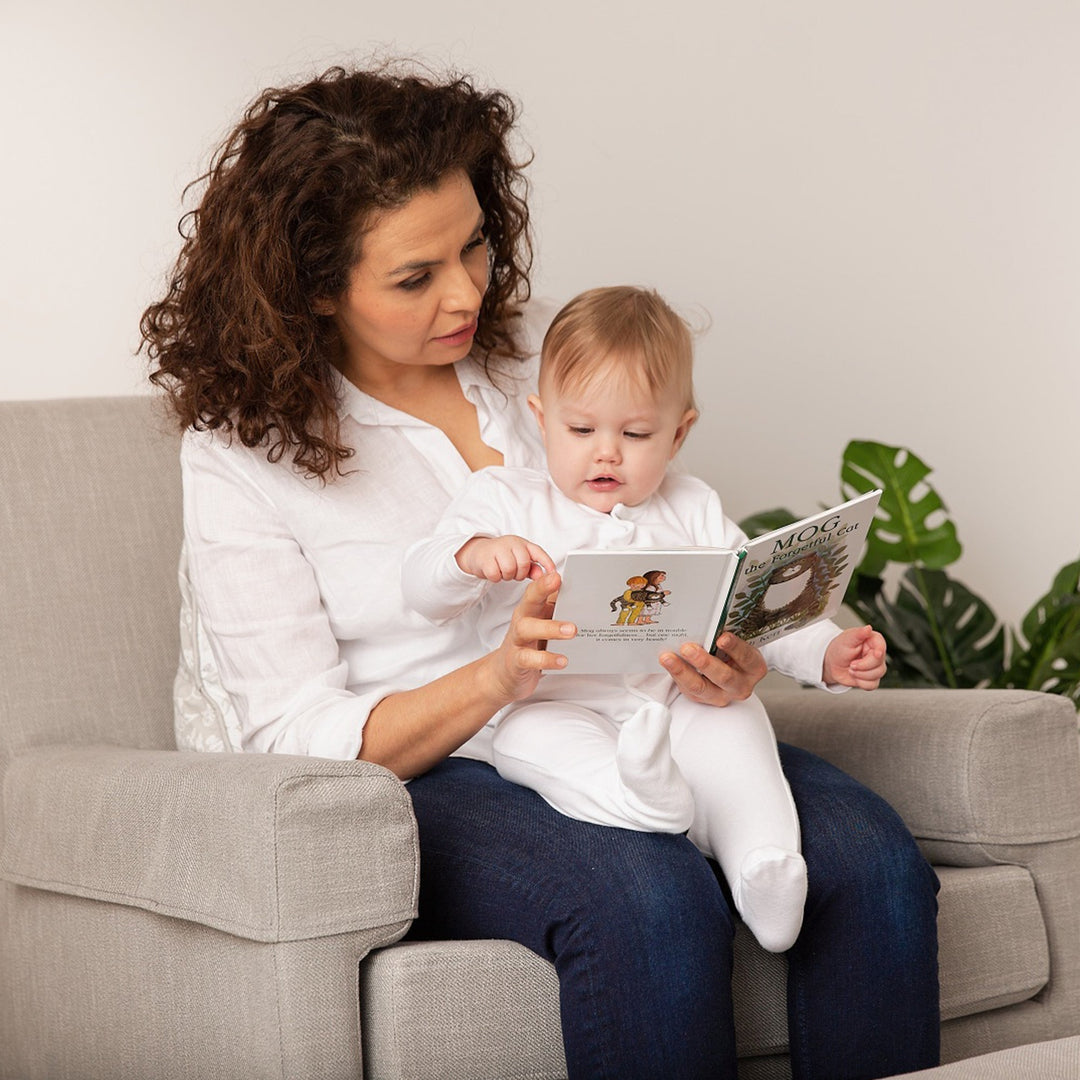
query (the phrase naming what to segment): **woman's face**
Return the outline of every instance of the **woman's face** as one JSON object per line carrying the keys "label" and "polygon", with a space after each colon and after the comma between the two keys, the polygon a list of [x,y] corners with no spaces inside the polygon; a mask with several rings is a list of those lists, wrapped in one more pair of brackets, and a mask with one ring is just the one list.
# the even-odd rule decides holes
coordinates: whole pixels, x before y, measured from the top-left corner
{"label": "woman's face", "polygon": [[360,386],[396,379],[402,366],[433,366],[454,363],[469,354],[488,277],[488,253],[483,231],[483,216],[470,180],[462,171],[448,174],[435,188],[419,192],[402,206],[380,214],[361,240],[361,258],[351,271],[349,284],[339,297],[325,301],[320,313],[333,315],[343,341],[343,373]]}

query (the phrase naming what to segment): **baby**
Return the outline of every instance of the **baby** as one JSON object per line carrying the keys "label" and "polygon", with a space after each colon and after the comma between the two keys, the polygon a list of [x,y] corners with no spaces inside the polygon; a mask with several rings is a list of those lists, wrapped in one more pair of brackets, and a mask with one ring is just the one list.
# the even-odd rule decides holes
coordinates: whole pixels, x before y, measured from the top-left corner
{"label": "baby", "polygon": [[[692,386],[693,347],[689,328],[654,291],[616,286],[582,293],[558,312],[543,341],[538,393],[529,399],[546,447],[548,471],[493,467],[474,473],[430,537],[409,549],[402,571],[406,600],[432,622],[445,622],[478,602],[480,634],[489,648],[501,642],[520,594],[513,584],[561,567],[568,551],[578,548],[738,547],[746,537],[723,513],[718,495],[701,481],[668,468],[697,417]],[[570,670],[543,678],[533,696],[498,713],[491,743],[491,762],[505,778],[533,788],[560,812],[601,825],[687,834],[697,847],[720,863],[741,917],[765,949],[784,952],[798,936],[807,888],[798,819],[779,761],[772,727],[757,696],[718,709],[684,697],[658,664],[657,672],[625,677],[576,675]],[[818,687],[876,686],[885,669],[885,640],[869,627],[841,631],[832,622],[819,622],[760,650],[771,667]]]}

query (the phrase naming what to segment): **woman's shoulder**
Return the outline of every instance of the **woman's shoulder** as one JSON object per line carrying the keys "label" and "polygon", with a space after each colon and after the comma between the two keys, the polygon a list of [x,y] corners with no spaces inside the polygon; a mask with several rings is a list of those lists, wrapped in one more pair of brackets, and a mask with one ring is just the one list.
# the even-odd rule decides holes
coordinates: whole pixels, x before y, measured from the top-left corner
{"label": "woman's shoulder", "polygon": [[232,486],[254,486],[265,492],[283,482],[292,488],[301,477],[283,456],[280,460],[269,460],[267,447],[247,447],[235,432],[188,428],[181,437],[180,458],[184,483],[187,488],[206,482],[223,483]]}
{"label": "woman's shoulder", "polygon": [[242,461],[249,461],[254,455],[252,449],[243,445],[236,433],[219,429],[212,429],[188,427],[182,434],[180,451],[182,463],[194,465],[216,461],[228,461],[238,467]]}

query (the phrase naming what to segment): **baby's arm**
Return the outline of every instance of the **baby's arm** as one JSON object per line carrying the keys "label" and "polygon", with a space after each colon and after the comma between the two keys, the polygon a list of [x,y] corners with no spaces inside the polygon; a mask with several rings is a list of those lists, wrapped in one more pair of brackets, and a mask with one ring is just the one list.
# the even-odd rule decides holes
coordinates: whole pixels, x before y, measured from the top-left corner
{"label": "baby's arm", "polygon": [[402,571],[402,590],[407,605],[431,622],[440,625],[460,615],[483,597],[493,582],[538,579],[554,568],[553,560],[541,547],[516,536],[480,536],[437,534],[412,545],[405,554]]}
{"label": "baby's arm", "polygon": [[[492,582],[504,580],[502,575],[491,577],[470,568],[471,562],[459,564],[457,556],[474,541],[493,542],[514,527],[507,519],[506,501],[498,475],[502,470],[486,469],[470,475],[462,489],[447,508],[429,536],[414,543],[405,554],[402,570],[402,587],[406,604],[430,622],[442,624],[461,615],[485,596]],[[551,568],[551,559],[545,559],[547,567]]]}
{"label": "baby's arm", "polygon": [[546,552],[535,544],[515,534],[495,537],[472,537],[454,554],[457,565],[463,572],[490,582],[535,580],[554,569],[554,562]]}

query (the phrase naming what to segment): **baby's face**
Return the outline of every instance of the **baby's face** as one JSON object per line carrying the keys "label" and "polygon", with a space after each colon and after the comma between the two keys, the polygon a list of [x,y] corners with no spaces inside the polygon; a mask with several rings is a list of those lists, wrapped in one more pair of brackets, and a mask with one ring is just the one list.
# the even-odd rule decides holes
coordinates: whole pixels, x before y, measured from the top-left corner
{"label": "baby's face", "polygon": [[582,391],[559,393],[548,383],[542,381],[540,396],[530,398],[544,437],[549,472],[558,488],[570,499],[607,514],[617,503],[632,506],[645,501],[659,486],[671,461],[697,415],[670,396],[657,397],[623,377],[611,376],[595,380]]}

